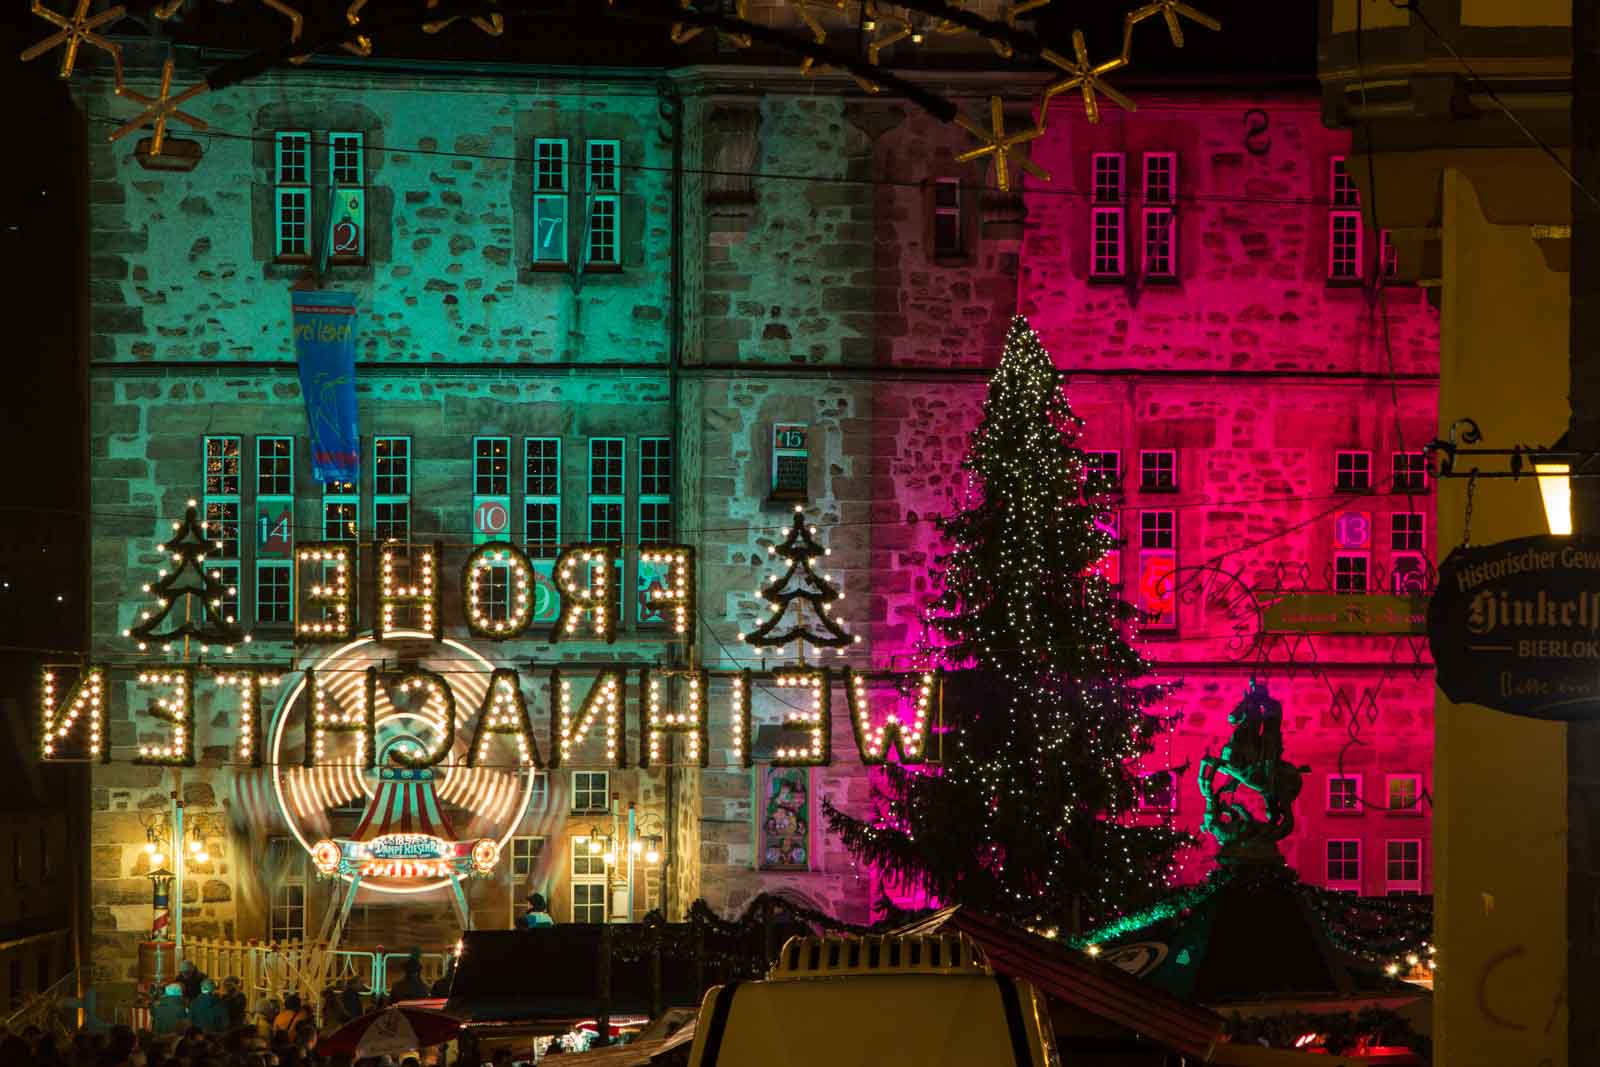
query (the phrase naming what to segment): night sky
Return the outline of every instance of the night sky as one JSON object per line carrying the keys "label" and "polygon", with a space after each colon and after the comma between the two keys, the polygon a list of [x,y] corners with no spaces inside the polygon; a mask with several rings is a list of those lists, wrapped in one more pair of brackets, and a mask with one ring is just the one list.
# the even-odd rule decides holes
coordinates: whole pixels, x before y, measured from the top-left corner
{"label": "night sky", "polygon": [[[59,52],[23,65],[16,54],[51,30],[29,11],[26,0],[6,4],[4,62],[11,132],[0,221],[0,245],[10,266],[5,287],[11,343],[4,420],[0,420],[8,489],[0,501],[0,696],[30,697],[32,676],[47,649],[76,650],[84,641],[83,480],[85,437],[80,417],[83,346],[83,137],[104,135],[80,126],[64,86],[56,77]],[[1220,35],[1190,25],[1186,50],[1176,51],[1158,26],[1149,26],[1137,40],[1134,67],[1116,81],[1129,87],[1169,80],[1194,83],[1218,78],[1306,81],[1314,77],[1316,4],[1306,1],[1267,4],[1257,0],[1197,0],[1198,7],[1224,20]],[[538,32],[517,37],[515,20],[505,38],[493,41],[474,31],[394,41],[385,50],[391,55],[422,51],[466,59],[583,62],[702,62],[718,60],[711,34],[685,49],[663,47],[659,28],[641,24],[630,40],[617,40],[615,22],[595,23],[596,0],[548,5],[557,12]],[[1057,3],[1042,11],[1037,31],[1068,54],[1072,28],[1084,28],[1095,60],[1120,47],[1120,18],[1130,3]],[[189,0],[197,12],[186,33],[261,39],[259,19],[274,20],[271,32],[281,32],[281,18],[254,5],[218,5],[212,0]],[[537,54],[553,42],[562,49],[560,57]],[[49,0],[60,10],[75,0]]]}

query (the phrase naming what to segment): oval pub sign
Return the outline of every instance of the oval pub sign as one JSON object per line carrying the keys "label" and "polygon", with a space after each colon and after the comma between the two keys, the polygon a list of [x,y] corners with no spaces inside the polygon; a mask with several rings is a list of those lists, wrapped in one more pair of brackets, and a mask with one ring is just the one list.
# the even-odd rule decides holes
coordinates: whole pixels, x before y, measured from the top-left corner
{"label": "oval pub sign", "polygon": [[1454,702],[1478,704],[1519,715],[1545,719],[1600,718],[1600,538],[1536,536],[1487,545],[1456,548],[1440,567],[1437,586],[1428,608],[1428,636],[1439,688]]}

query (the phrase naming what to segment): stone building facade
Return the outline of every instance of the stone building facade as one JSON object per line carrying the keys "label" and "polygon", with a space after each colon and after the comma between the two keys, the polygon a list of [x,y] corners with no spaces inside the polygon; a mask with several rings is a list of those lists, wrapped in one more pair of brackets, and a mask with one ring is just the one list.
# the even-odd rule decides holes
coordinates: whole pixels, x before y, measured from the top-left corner
{"label": "stone building facade", "polygon": [[[92,917],[96,979],[126,984],[151,923],[148,844],[179,798],[208,858],[191,864],[182,902],[186,937],[281,940],[314,935],[335,897],[306,857],[314,836],[350,833],[372,787],[357,774],[303,770],[301,668],[349,680],[369,667],[429,666],[461,687],[455,754],[463,757],[490,668],[517,669],[546,758],[552,667],[582,692],[602,669],[625,669],[625,769],[607,763],[597,735],[560,769],[472,771],[447,760],[438,793],[459,834],[504,840],[500,869],[464,887],[475,925],[506,925],[536,889],[562,922],[680,913],[697,897],[731,914],[764,889],[860,921],[882,889],[821,827],[821,798],[861,811],[871,799],[835,673],[830,767],[769,767],[794,695],[757,676],[748,769],[734,751],[727,676],[710,684],[708,766],[638,767],[639,669],[791,667],[793,650],[761,656],[738,642],[768,611],[756,593],[797,505],[831,550],[826,566],[848,593],[840,619],[862,642],[830,662],[881,672],[913,668],[936,543],[931,519],[967,490],[959,466],[1010,317],[1026,313],[1067,374],[1087,447],[1120,457],[1121,570],[1134,597],[1145,561],[1212,567],[1242,587],[1353,585],[1359,554],[1368,588],[1394,570],[1391,511],[1433,520],[1426,492],[1389,493],[1391,453],[1418,448],[1432,424],[1437,323],[1420,292],[1329,276],[1330,170],[1349,139],[1321,130],[1314,96],[1245,93],[1141,99],[1141,112],[1089,127],[1062,110],[1034,151],[1055,181],[1000,194],[979,164],[951,163],[967,136],[901,102],[817,88],[791,71],[689,67],[580,81],[553,69],[490,76],[305,68],[276,69],[205,100],[213,133],[191,172],[145,170],[126,143],[90,145],[93,657],[109,665],[112,763],[94,768]],[[1168,704],[1180,724],[1152,761],[1149,817],[1196,827],[1195,760],[1227,739],[1226,713],[1253,672],[1286,701],[1289,755],[1312,768],[1288,855],[1305,878],[1374,893],[1426,890],[1432,680],[1410,642],[1388,638],[1251,636],[1248,657],[1211,600],[1183,598],[1144,635],[1160,676],[1185,683]],[[124,636],[162,559],[155,543],[191,501],[240,525],[222,560],[253,643],[237,657],[291,668],[263,723],[262,768],[238,754],[239,699],[196,675],[197,767],[131,765],[138,744],[163,744],[169,727],[144,713],[156,691],[136,680],[142,659]],[[361,193],[360,233],[330,265],[322,286],[356,293],[362,482],[340,488],[313,483],[291,336],[290,291],[317,250],[294,243],[297,204],[315,235],[350,191]],[[546,576],[556,544],[620,545],[621,623],[615,644],[528,637],[492,642],[467,633],[459,572],[475,544],[499,536],[526,547]],[[282,611],[286,551],[344,535],[355,522],[358,632],[372,627],[380,538],[438,549],[443,637],[295,646]],[[349,919],[348,946],[447,946],[457,926],[447,890],[420,897],[361,890]],[[641,616],[642,545],[693,547],[700,626],[682,639]],[[1137,239],[1148,205],[1177,217],[1172,278],[1150,278]],[[1120,269],[1094,272],[1095,211],[1123,212]],[[1144,204],[1139,165],[1154,152],[1176,161],[1171,203]],[[1104,204],[1093,201],[1095,155],[1119,153],[1128,179]],[[1167,512],[1168,556],[1139,546],[1142,514]],[[951,74],[941,88],[974,111],[993,85]],[[1369,487],[1336,484],[1343,454],[1367,454]],[[1385,862],[1390,840],[1418,841],[1414,866]],[[88,81],[83,106],[109,109],[109,85]],[[881,713],[896,691],[880,678],[870,686]],[[152,76],[130,49],[130,78]]]}

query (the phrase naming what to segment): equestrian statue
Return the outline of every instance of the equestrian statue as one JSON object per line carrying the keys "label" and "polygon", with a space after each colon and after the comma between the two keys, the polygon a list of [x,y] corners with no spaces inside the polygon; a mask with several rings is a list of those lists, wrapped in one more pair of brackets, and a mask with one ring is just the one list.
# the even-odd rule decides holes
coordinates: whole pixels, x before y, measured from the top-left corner
{"label": "equestrian statue", "polygon": [[[1279,859],[1276,842],[1287,836],[1294,827],[1293,804],[1302,787],[1302,776],[1311,769],[1283,760],[1282,704],[1268,694],[1267,685],[1252,678],[1243,698],[1227,716],[1234,733],[1217,757],[1207,753],[1200,762],[1198,783],[1206,804],[1202,830],[1217,839],[1220,859]],[[1266,818],[1257,818],[1235,794],[1240,785],[1260,795]],[[1226,780],[1219,786],[1216,780],[1220,772]]]}

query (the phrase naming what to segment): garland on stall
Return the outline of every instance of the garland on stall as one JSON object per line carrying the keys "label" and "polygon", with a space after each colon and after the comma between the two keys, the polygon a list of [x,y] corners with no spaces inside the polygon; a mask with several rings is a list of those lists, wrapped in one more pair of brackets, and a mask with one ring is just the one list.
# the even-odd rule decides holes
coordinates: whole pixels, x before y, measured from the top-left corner
{"label": "garland on stall", "polygon": [[670,923],[660,909],[651,910],[635,928],[619,934],[613,945],[614,958],[627,962],[639,962],[660,951],[663,956],[729,966],[747,975],[762,975],[770,964],[762,938],[768,923],[803,926],[831,933],[856,935],[885,932],[892,927],[883,922],[869,926],[845,922],[776,894],[763,893],[753,898],[738,918],[730,920],[720,918],[702,898],[691,903],[685,923]]}
{"label": "garland on stall", "polygon": [[1331,942],[1342,951],[1372,963],[1392,965],[1400,959],[1426,961],[1431,971],[1432,897],[1360,897],[1303,884],[1301,888],[1308,903],[1321,922]]}

